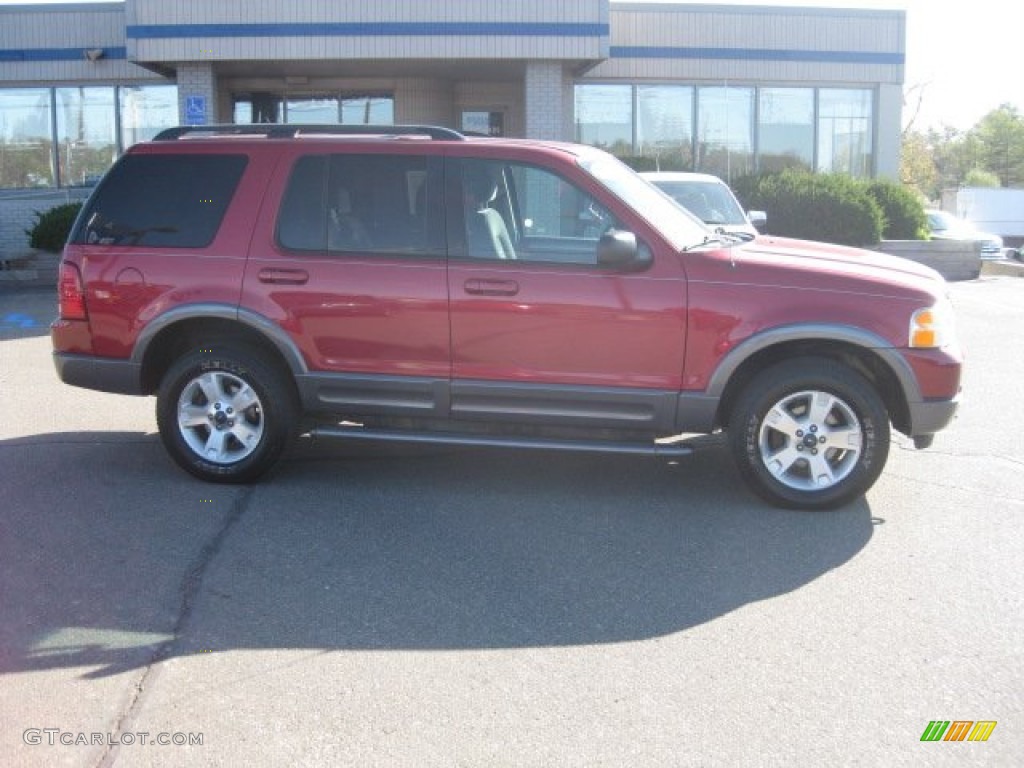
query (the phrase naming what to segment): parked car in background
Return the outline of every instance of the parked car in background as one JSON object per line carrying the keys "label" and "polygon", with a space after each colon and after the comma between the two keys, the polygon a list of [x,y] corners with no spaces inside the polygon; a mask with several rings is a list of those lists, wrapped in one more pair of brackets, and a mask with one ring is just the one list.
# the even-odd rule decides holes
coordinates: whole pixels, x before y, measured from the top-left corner
{"label": "parked car in background", "polygon": [[1003,243],[1002,238],[996,235],[977,230],[972,223],[945,211],[932,209],[926,211],[931,238],[938,240],[978,241],[982,242],[981,251],[981,259],[999,259],[1003,257]]}
{"label": "parked car in background", "polygon": [[755,237],[768,220],[764,211],[745,212],[730,188],[718,177],[707,174],[683,172],[646,172],[640,174],[713,229],[724,229],[727,233]]}

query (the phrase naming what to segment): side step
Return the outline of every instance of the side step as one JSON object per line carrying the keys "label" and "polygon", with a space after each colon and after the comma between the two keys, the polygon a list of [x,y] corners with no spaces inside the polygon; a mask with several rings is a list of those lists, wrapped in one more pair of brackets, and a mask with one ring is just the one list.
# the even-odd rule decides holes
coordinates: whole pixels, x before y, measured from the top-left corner
{"label": "side step", "polygon": [[516,436],[498,436],[458,433],[437,433],[322,425],[311,429],[310,434],[315,438],[324,438],[427,445],[451,445],[456,446],[554,450],[599,453],[644,455],[676,458],[693,454],[693,448],[683,443],[638,442],[539,438]]}

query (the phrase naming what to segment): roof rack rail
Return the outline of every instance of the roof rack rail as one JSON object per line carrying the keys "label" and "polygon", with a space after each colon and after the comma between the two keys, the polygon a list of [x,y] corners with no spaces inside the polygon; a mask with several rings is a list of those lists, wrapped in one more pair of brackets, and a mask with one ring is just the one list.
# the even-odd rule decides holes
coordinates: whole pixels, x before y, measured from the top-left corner
{"label": "roof rack rail", "polygon": [[445,127],[422,125],[386,125],[340,124],[215,124],[209,125],[179,126],[163,130],[154,137],[154,141],[172,141],[191,134],[242,135],[264,135],[268,138],[293,138],[301,134],[382,135],[389,136],[420,135],[436,140],[464,140],[465,136],[457,131]]}

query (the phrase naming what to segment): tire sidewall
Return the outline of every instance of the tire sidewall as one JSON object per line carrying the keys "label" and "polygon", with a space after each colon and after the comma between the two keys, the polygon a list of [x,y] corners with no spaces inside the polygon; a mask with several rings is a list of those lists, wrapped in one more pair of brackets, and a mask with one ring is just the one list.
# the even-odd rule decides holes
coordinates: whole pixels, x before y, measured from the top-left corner
{"label": "tire sidewall", "polygon": [[[754,492],[771,503],[788,508],[812,510],[833,508],[847,503],[864,494],[878,478],[888,457],[890,431],[887,412],[881,399],[866,379],[847,367],[827,360],[815,361],[806,360],[772,367],[755,377],[738,402],[730,429],[733,453],[739,470]],[[773,476],[762,459],[760,447],[760,433],[765,418],[771,408],[788,395],[806,390],[826,392],[840,399],[851,408],[859,421],[864,438],[864,444],[855,466],[847,476],[829,488],[819,491],[805,491],[788,487]]]}

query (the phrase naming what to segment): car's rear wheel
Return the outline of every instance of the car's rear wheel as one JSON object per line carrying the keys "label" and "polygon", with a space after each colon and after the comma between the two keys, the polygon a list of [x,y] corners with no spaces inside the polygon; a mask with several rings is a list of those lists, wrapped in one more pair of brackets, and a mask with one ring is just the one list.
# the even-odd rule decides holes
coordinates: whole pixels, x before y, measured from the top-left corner
{"label": "car's rear wheel", "polygon": [[262,354],[254,350],[214,345],[185,355],[172,364],[162,380],[157,399],[157,421],[162,441],[173,459],[185,470],[205,480],[232,483],[250,482],[261,476],[277,462],[293,435],[297,418],[296,398],[286,375]]}
{"label": "car's rear wheel", "polygon": [[730,446],[739,471],[753,491],[776,506],[800,509],[827,509],[840,506],[864,494],[875,483],[887,460],[890,436],[888,413],[878,393],[862,375],[845,365],[824,358],[799,358],[766,368],[748,384],[736,402],[729,425]]}

